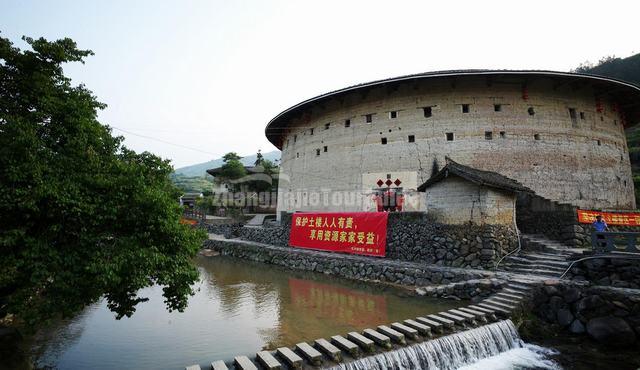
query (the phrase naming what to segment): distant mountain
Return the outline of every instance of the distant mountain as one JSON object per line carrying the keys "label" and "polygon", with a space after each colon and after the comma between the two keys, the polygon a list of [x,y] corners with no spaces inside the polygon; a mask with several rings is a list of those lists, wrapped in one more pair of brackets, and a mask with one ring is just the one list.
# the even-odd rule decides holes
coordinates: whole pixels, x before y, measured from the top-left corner
{"label": "distant mountain", "polygon": [[[203,177],[207,175],[206,170],[222,166],[224,162],[221,157],[217,159],[202,163],[175,169],[174,174],[189,177]],[[275,150],[270,152],[262,153],[264,158],[272,161],[277,164],[276,160],[280,161],[281,151]],[[244,156],[240,161],[245,165],[253,165],[256,159],[256,154]]]}
{"label": "distant mountain", "polygon": [[594,74],[626,81],[640,86],[640,53],[626,58],[606,57],[602,59],[595,65],[588,62],[583,64],[574,70],[577,72]]}

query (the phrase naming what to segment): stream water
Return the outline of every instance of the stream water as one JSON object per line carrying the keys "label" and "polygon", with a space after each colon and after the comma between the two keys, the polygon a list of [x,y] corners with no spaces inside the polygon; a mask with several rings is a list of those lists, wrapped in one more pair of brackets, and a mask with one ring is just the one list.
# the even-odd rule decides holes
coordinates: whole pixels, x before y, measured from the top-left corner
{"label": "stream water", "polygon": [[337,366],[333,370],[377,370],[400,369],[438,369],[442,370],[469,369],[477,370],[486,369],[547,369],[551,370],[560,369],[559,365],[547,357],[556,351],[524,343],[520,338],[516,329],[510,319],[486,325],[480,327],[446,336],[437,339],[416,344],[393,351],[383,353]]}
{"label": "stream water", "polygon": [[40,366],[55,366],[59,369],[179,369],[191,364],[201,364],[205,369],[214,360],[232,360],[233,356],[241,354],[252,355],[264,348],[272,349],[281,346],[291,346],[297,343],[349,332],[457,307],[461,302],[414,297],[401,290],[389,289],[332,278],[322,274],[297,272],[263,264],[258,264],[222,257],[198,257],[197,262],[201,277],[196,293],[190,300],[188,308],[182,313],[166,311],[159,286],[141,291],[141,295],[150,298],[149,302],[142,303],[132,317],[116,320],[103,301],[95,304],[73,319],[59,323],[39,335],[33,346],[33,354]]}

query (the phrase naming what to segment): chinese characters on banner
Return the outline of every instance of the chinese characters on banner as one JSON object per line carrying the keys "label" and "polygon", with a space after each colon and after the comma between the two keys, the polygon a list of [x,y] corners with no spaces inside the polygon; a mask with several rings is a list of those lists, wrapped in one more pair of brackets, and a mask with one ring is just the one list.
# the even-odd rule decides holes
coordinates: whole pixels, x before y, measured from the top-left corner
{"label": "chinese characters on banner", "polygon": [[579,223],[593,223],[596,219],[596,215],[601,215],[604,221],[609,225],[639,226],[640,226],[640,213],[631,213],[603,212],[584,210],[577,210]]}
{"label": "chinese characters on banner", "polygon": [[388,212],[352,212],[350,213],[295,213],[292,217],[289,245],[295,247],[376,256],[385,256]]}

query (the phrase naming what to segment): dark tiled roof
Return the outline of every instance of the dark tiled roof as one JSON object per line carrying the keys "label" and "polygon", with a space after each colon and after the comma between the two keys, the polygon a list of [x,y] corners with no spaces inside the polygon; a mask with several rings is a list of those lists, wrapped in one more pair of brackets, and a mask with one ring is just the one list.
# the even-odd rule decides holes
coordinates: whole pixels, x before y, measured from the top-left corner
{"label": "dark tiled roof", "polygon": [[[244,167],[248,174],[255,173],[260,173],[264,172],[264,169],[260,166],[244,166]],[[222,170],[223,167],[216,167],[218,168],[210,169],[206,170],[207,173],[213,176],[219,175]]]}
{"label": "dark tiled roof", "polygon": [[418,187],[418,191],[424,192],[428,187],[446,178],[451,174],[457,176],[481,186],[485,186],[512,192],[519,192],[534,193],[533,191],[516,181],[495,172],[480,170],[460,164],[446,157],[447,164],[436,174],[424,183]]}

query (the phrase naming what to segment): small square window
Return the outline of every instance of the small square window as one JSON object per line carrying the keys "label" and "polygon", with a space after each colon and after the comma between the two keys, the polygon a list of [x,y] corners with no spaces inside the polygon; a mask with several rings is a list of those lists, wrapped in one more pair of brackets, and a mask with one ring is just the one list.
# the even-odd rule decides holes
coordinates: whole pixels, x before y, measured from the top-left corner
{"label": "small square window", "polygon": [[310,135],[313,135],[314,133],[314,128],[311,128],[310,131]]}
{"label": "small square window", "polygon": [[535,115],[535,111],[533,107],[529,107],[528,109],[528,113],[530,116],[534,116]]}
{"label": "small square window", "polygon": [[328,152],[328,147],[326,146],[323,147],[323,152]]}
{"label": "small square window", "polygon": [[601,140],[598,140],[596,141],[598,146],[601,146]]}
{"label": "small square window", "polygon": [[618,124],[617,120],[614,120],[614,125],[618,126],[616,125]]}
{"label": "small square window", "polygon": [[391,179],[391,174],[386,174],[386,178],[389,179]]}
{"label": "small square window", "polygon": [[502,105],[500,104],[494,104],[494,111],[497,112],[501,112],[502,110]]}
{"label": "small square window", "polygon": [[585,114],[584,112],[580,112],[580,118],[581,120],[585,120]]}
{"label": "small square window", "polygon": [[346,119],[344,123],[344,127],[346,128],[350,127],[351,121],[350,123],[350,119]]}
{"label": "small square window", "polygon": [[577,118],[576,113],[576,109],[574,108],[569,108],[569,112],[571,120],[575,121]]}
{"label": "small square window", "polygon": [[493,136],[492,135],[492,131],[485,131],[485,139],[488,140],[492,140]]}
{"label": "small square window", "polygon": [[502,139],[506,138],[506,132],[504,131],[500,131],[500,138],[504,138]]}
{"label": "small square window", "polygon": [[462,113],[469,113],[469,104],[462,104]]}
{"label": "small square window", "polygon": [[320,149],[316,149],[316,156],[319,156],[320,154]]}
{"label": "small square window", "polygon": [[453,141],[454,139],[454,133],[450,132],[446,133],[446,140],[449,141]]}
{"label": "small square window", "polygon": [[297,141],[297,135],[294,135],[293,140],[295,144]]}
{"label": "small square window", "polygon": [[296,153],[296,158],[299,158],[299,153]]}
{"label": "small square window", "polygon": [[382,145],[386,145],[387,143],[387,138],[383,137],[382,139],[381,137],[381,143]]}
{"label": "small square window", "polygon": [[391,119],[393,119],[397,118],[397,111],[390,111],[389,114],[389,118]]}
{"label": "small square window", "polygon": [[605,120],[604,119],[602,115],[600,118],[601,122]]}
{"label": "small square window", "polygon": [[534,134],[534,140],[540,140],[540,135],[538,134]]}
{"label": "small square window", "polygon": [[325,127],[325,130],[328,130],[330,127],[330,123],[326,123],[324,127]]}
{"label": "small square window", "polygon": [[412,143],[415,142],[415,136],[413,135],[408,135],[408,142]]}
{"label": "small square window", "polygon": [[372,114],[369,114],[365,115],[365,122],[368,123],[372,123]]}
{"label": "small square window", "polygon": [[425,118],[428,118],[432,116],[432,107],[428,106],[430,107],[423,107],[423,113]]}

